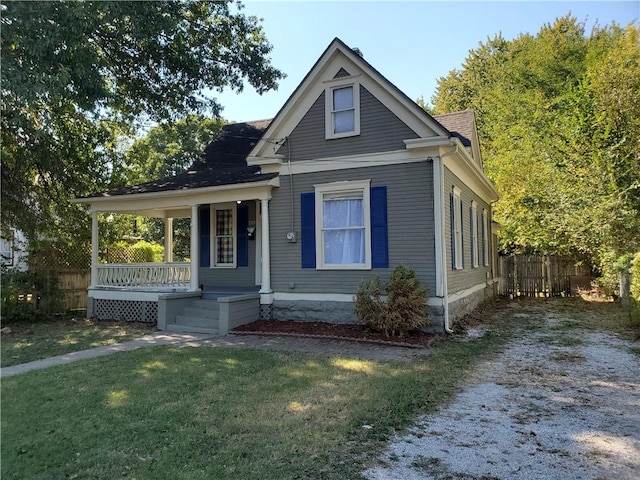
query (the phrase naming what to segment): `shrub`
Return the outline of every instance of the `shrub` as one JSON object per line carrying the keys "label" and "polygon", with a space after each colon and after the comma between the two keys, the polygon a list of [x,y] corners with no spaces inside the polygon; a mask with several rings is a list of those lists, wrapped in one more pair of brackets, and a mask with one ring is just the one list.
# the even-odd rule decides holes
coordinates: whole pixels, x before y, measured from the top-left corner
{"label": "shrub", "polygon": [[1,284],[0,316],[3,325],[14,322],[40,320],[51,314],[61,313],[63,309],[58,283],[58,277],[54,274],[44,274],[2,269]]}
{"label": "shrub", "polygon": [[163,246],[141,240],[132,245],[129,244],[124,241],[121,241],[109,247],[108,260],[109,263],[143,263],[162,262],[163,258]]}
{"label": "shrub", "polygon": [[382,297],[383,289],[378,277],[361,282],[355,297],[355,313],[363,322],[367,328],[384,333],[385,336],[404,336],[410,331],[428,324],[429,320],[425,305],[429,295],[428,289],[421,285],[414,271],[400,264],[393,270],[388,283],[384,289],[387,295],[386,301]]}

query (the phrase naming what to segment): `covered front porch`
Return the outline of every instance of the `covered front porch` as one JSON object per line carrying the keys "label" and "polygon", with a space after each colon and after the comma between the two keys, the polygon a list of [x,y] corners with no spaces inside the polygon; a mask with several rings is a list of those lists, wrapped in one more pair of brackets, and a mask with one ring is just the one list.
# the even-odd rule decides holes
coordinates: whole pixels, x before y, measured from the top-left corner
{"label": "covered front porch", "polygon": [[[82,200],[89,203],[92,216],[92,253],[91,284],[88,291],[88,315],[93,317],[157,323],[159,330],[224,333],[235,326],[262,318],[271,318],[273,295],[270,284],[269,226],[269,203],[272,188],[278,185],[278,178],[262,181],[201,189],[93,197]],[[111,213],[124,214],[164,219],[164,249],[162,262],[146,263],[106,263],[100,261],[99,249],[101,232],[98,215]],[[189,218],[189,261],[173,262],[173,223],[176,218]]]}

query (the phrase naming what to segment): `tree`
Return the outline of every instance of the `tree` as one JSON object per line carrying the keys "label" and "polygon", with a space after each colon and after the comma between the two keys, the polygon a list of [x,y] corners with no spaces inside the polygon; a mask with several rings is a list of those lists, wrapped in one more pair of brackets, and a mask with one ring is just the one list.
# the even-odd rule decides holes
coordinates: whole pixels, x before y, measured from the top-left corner
{"label": "tree", "polygon": [[432,101],[436,113],[472,108],[476,111],[487,175],[495,182],[501,197],[495,208],[496,219],[504,225],[501,235],[501,249],[506,251],[584,255],[604,271],[623,257],[639,250],[640,212],[640,49],[637,26],[631,25],[624,29],[616,25],[594,28],[590,35],[585,34],[584,25],[569,15],[542,27],[536,35],[524,34],[508,42],[497,36],[470,52],[462,67],[439,80],[436,94]]}
{"label": "tree", "polygon": [[124,153],[123,164],[126,171],[127,182],[131,184],[139,183],[181,173],[200,157],[217,132],[225,125],[224,121],[196,115],[191,115],[177,121],[164,124],[151,129],[145,136],[136,140]]}
{"label": "tree", "polygon": [[271,66],[268,56],[271,49],[257,18],[241,14],[242,4],[236,3],[236,12],[229,1],[213,2],[189,0],[178,2],[166,0],[153,2],[83,1],[31,2],[8,2],[2,4],[1,52],[2,56],[1,103],[2,155],[2,227],[17,227],[33,237],[35,232],[60,234],[61,218],[69,225],[86,225],[81,208],[70,203],[70,198],[124,183],[117,167],[122,159],[121,138],[132,134],[141,119],[162,122],[195,112],[208,112],[217,116],[221,106],[205,95],[205,90],[229,87],[241,92],[245,80],[260,93],[275,88],[283,73]]}
{"label": "tree", "polygon": [[[200,158],[204,151],[215,135],[224,125],[224,121],[212,119],[197,115],[190,115],[183,119],[158,126],[152,129],[143,137],[136,140],[124,153],[122,162],[127,183],[132,184],[145,182],[180,173]],[[174,220],[173,226],[174,236],[173,240],[174,256],[177,260],[184,260],[190,256],[190,219],[179,218]],[[148,241],[161,242],[164,235],[164,221],[160,219],[138,219],[138,234]],[[131,220],[127,223],[131,227]]]}

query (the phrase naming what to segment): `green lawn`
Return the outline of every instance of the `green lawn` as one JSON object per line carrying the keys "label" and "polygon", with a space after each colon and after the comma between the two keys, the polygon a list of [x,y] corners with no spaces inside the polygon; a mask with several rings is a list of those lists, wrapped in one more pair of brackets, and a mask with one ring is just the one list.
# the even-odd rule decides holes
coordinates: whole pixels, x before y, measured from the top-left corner
{"label": "green lawn", "polygon": [[2,480],[59,478],[134,479],[358,479],[358,473],[384,446],[384,440],[397,429],[408,425],[417,413],[434,409],[453,394],[473,361],[499,344],[504,337],[489,335],[474,341],[451,340],[436,342],[432,354],[419,362],[383,363],[335,358],[323,359],[298,354],[227,348],[197,347],[153,347],[2,379]]}
{"label": "green lawn", "polygon": [[509,302],[496,313],[490,310],[478,316],[483,323],[490,317],[488,334],[476,339],[450,337],[434,342],[428,356],[413,362],[376,362],[234,348],[192,347],[152,347],[2,379],[1,479],[13,479],[219,479],[352,479],[376,459],[390,435],[410,425],[417,414],[427,413],[446,403],[465,382],[466,374],[478,360],[499,351],[502,344],[522,329],[542,328],[547,314],[559,315],[567,320],[554,329],[552,341],[578,341],[577,325],[618,330],[624,319],[616,305],[596,305],[574,299]]}
{"label": "green lawn", "polygon": [[29,323],[23,322],[4,325],[11,329],[10,333],[2,335],[0,346],[0,366],[4,367],[99,346],[117,343],[139,337],[152,331],[153,327],[136,324],[128,324],[120,322],[115,322],[63,319]]}

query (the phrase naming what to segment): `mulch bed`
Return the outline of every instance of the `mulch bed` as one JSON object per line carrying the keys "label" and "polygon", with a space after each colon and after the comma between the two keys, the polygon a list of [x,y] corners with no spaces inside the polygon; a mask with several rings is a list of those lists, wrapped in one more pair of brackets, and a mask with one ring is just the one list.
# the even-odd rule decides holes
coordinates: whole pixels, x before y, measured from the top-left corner
{"label": "mulch bed", "polygon": [[417,331],[410,332],[407,336],[398,338],[387,337],[381,333],[369,331],[362,325],[354,324],[334,324],[323,322],[308,322],[273,320],[260,320],[255,322],[240,326],[232,330],[234,334],[257,335],[274,335],[304,337],[321,338],[373,343],[416,348],[427,348],[436,335]]}

